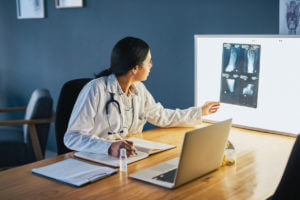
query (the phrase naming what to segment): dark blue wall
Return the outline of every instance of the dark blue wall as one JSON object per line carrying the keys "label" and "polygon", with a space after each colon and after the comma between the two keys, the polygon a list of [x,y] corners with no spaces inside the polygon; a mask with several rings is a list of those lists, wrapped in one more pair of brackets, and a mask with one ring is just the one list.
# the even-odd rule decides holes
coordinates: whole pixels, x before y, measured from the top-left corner
{"label": "dark blue wall", "polygon": [[[164,0],[118,0],[105,1],[101,0],[85,0],[85,8],[65,9],[55,9],[54,0],[46,0],[46,19],[16,20],[16,0],[0,0],[0,106],[8,106],[25,105],[32,91],[38,87],[44,87],[49,89],[54,99],[56,104],[60,89],[63,83],[71,79],[83,77],[90,77],[95,73],[107,68],[112,47],[120,39],[126,36],[134,36],[142,38],[150,45],[154,64],[149,78],[146,85],[156,99],[166,107],[173,108],[185,108],[194,104],[194,34],[278,34],[279,1],[269,0]],[[53,126],[52,128],[47,148],[54,150],[56,146]]]}

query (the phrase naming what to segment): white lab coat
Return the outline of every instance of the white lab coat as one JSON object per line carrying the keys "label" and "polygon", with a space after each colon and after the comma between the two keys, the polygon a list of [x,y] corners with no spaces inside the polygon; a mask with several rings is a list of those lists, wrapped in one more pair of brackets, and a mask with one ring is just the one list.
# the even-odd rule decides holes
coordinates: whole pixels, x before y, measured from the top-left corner
{"label": "white lab coat", "polygon": [[[95,79],[86,84],[80,93],[74,106],[64,138],[64,144],[69,148],[73,150],[107,154],[110,146],[114,140],[114,135],[109,135],[108,132],[119,132],[120,130],[122,120],[121,119],[116,104],[109,103],[109,115],[106,115],[105,108],[106,103],[111,99],[110,93],[114,93],[114,99],[119,102],[121,111],[122,119],[124,119],[124,107],[121,100],[121,95],[124,94],[114,74],[109,76]],[[142,132],[144,125],[147,121],[157,126],[162,127],[189,126],[193,126],[201,123],[201,108],[193,107],[183,110],[178,109],[174,110],[164,108],[160,103],[156,103],[152,96],[142,82],[134,82],[135,90],[133,93],[133,120],[130,130],[124,129],[120,135],[125,136],[136,134]],[[111,126],[110,130],[108,119]]]}

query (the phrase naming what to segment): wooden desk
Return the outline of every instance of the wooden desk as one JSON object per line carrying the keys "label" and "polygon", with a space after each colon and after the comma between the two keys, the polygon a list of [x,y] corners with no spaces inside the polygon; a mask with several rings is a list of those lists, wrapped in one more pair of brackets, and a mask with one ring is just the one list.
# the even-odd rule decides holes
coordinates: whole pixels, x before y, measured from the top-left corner
{"label": "wooden desk", "polygon": [[[93,183],[80,188],[76,188],[62,183],[41,177],[30,173],[31,169],[43,166],[68,158],[73,157],[73,153],[70,153],[1,172],[0,173],[0,199],[10,200],[8,199],[28,199],[73,199],[152,199],[214,199],[212,200],[221,199],[239,200],[246,199],[265,199],[271,195],[275,190],[284,170],[286,163],[295,140],[295,138],[232,128],[230,135],[230,139],[236,148],[237,154],[237,161],[235,165],[222,167],[214,172],[182,186],[174,190],[170,190],[129,178],[125,174],[119,173],[112,176]],[[155,141],[178,145],[177,148],[154,155],[128,166],[128,174],[147,168],[164,161],[179,156],[184,133],[193,128],[172,128],[168,129],[157,129],[146,131],[138,137]]]}

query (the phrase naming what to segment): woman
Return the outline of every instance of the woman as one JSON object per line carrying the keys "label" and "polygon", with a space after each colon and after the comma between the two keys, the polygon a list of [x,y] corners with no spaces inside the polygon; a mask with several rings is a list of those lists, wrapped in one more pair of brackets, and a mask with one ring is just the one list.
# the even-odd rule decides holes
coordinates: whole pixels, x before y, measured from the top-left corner
{"label": "woman", "polygon": [[96,75],[96,79],[89,82],[81,91],[74,106],[64,138],[64,142],[67,147],[74,150],[98,153],[105,153],[117,157],[121,148],[126,148],[128,157],[136,151],[132,143],[124,140],[116,141],[119,135],[124,137],[142,132],[144,125],[147,121],[159,127],[192,126],[200,123],[202,116],[214,113],[218,110],[220,102],[206,102],[201,108],[193,107],[183,110],[178,109],[174,110],[164,108],[160,103],[156,103],[152,96],[141,81],[146,80],[152,67],[152,62],[150,49],[147,43],[140,39],[131,37],[126,37],[118,42],[114,47],[111,54],[111,61],[110,68]]}

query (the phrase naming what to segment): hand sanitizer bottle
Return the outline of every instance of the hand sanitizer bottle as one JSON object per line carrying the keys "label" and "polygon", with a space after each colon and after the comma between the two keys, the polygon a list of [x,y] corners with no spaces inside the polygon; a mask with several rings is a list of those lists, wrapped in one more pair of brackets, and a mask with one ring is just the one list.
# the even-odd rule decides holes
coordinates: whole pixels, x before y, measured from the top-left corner
{"label": "hand sanitizer bottle", "polygon": [[124,148],[120,149],[120,171],[123,172],[127,172],[127,157],[126,150],[127,149]]}

